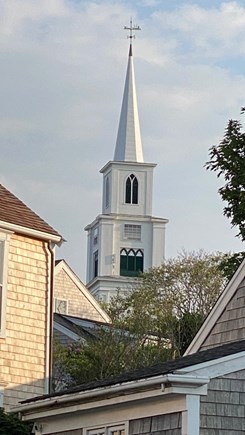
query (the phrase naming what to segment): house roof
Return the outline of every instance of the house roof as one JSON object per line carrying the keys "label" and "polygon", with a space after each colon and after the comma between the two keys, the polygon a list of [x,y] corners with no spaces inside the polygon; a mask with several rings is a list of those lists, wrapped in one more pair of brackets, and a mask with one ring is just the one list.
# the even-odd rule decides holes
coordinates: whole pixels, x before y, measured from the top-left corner
{"label": "house roof", "polygon": [[43,233],[49,234],[56,237],[62,239],[62,237],[59,233],[28,207],[19,199],[2,185],[0,183],[0,227],[4,223],[19,227],[37,231]]}
{"label": "house roof", "polygon": [[245,340],[242,341],[231,343],[186,356],[173,360],[168,361],[155,365],[122,374],[118,376],[100,381],[96,381],[88,383],[66,390],[52,394],[37,397],[20,402],[24,404],[58,396],[73,394],[95,389],[112,386],[117,384],[121,384],[133,381],[136,381],[157,376],[175,373],[178,370],[184,369],[198,364],[207,362],[245,351]]}
{"label": "house roof", "polygon": [[75,333],[73,341],[81,339],[85,340],[98,337],[98,330],[102,327],[110,328],[111,326],[110,324],[103,322],[73,316],[54,313],[54,333],[57,335],[62,332],[63,334],[63,344],[67,344],[71,342],[69,339],[70,335]]}
{"label": "house roof", "polygon": [[211,311],[204,322],[187,349],[184,355],[188,355],[192,353],[198,352],[205,340],[208,336],[212,330],[215,324],[236,292],[239,286],[243,280],[245,276],[245,258],[228,283],[224,290],[219,297]]}

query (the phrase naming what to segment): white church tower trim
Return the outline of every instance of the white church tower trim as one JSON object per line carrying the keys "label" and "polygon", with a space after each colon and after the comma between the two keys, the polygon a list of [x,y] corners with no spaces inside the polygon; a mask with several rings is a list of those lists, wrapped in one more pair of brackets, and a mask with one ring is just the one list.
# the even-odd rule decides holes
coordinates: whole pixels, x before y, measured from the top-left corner
{"label": "white church tower trim", "polygon": [[103,186],[102,213],[90,224],[85,229],[88,233],[87,256],[87,287],[96,298],[105,302],[109,301],[111,296],[115,295],[118,290],[125,291],[130,288],[139,274],[155,266],[160,266],[164,259],[165,243],[165,227],[168,219],[152,217],[153,168],[157,165],[153,163],[145,163],[143,157],[134,72],[132,46],[133,30],[139,30],[139,26],[133,26],[131,21],[130,27],[124,27],[130,30],[130,41],[129,56],[118,132],[113,162],[109,161],[100,171],[103,175]]}

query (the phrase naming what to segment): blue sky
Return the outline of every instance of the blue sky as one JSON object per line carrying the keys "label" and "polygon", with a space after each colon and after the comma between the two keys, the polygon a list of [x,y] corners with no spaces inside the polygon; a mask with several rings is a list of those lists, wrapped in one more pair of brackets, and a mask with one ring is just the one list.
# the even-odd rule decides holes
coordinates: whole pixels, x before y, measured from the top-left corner
{"label": "blue sky", "polygon": [[98,171],[113,157],[127,63],[128,41],[123,26],[129,24],[130,16],[142,28],[134,42],[134,59],[143,148],[146,162],[155,162],[153,215],[169,219],[166,235],[166,255],[175,256],[183,248],[189,251],[203,249],[207,251],[237,251],[244,248],[222,213],[223,205],[216,191],[220,184],[215,175],[206,171],[203,167],[208,158],[208,149],[221,140],[228,118],[240,119],[240,107],[245,104],[245,4],[241,1],[171,1],[145,0],[132,2],[122,1],[109,1],[21,0],[0,1],[0,64],[1,72],[0,95],[0,139],[1,143],[0,182],[8,188],[59,231],[67,241],[57,252],[57,258],[64,258],[81,278],[85,281],[86,249],[86,235],[82,229],[101,212],[101,194],[102,178]]}

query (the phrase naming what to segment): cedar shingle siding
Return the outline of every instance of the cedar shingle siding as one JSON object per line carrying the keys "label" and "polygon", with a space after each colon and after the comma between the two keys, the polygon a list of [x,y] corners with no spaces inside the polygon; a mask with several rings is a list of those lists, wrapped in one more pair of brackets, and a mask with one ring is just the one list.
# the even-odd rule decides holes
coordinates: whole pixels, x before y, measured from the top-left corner
{"label": "cedar shingle siding", "polygon": [[181,435],[181,413],[177,412],[179,413],[174,413],[163,415],[143,418],[135,420],[129,422],[129,435],[139,435],[143,434],[148,435]]}
{"label": "cedar shingle siding", "polygon": [[225,344],[231,342],[237,341],[245,339],[245,281],[244,279],[229,303],[228,303],[219,319],[218,319],[209,335],[202,345],[200,350],[204,350]]}
{"label": "cedar shingle siding", "polygon": [[[101,314],[86,296],[86,293],[83,293],[77,286],[64,269],[61,269],[55,276],[55,283],[54,294],[55,298],[67,300],[68,302],[68,314],[74,316],[78,316],[92,320],[105,322],[105,318]],[[86,287],[84,291],[87,291]]]}
{"label": "cedar shingle siding", "polygon": [[6,304],[6,336],[0,339],[1,376],[1,380],[7,384],[4,393],[4,406],[8,407],[16,405],[19,401],[44,393],[45,374],[46,342],[46,329],[48,278],[47,243],[29,238],[13,234],[10,241],[8,267],[7,299]]}
{"label": "cedar shingle siding", "polygon": [[217,378],[210,381],[208,391],[208,395],[201,397],[201,414],[200,435],[240,435],[245,433],[245,370],[227,375],[222,378]]}

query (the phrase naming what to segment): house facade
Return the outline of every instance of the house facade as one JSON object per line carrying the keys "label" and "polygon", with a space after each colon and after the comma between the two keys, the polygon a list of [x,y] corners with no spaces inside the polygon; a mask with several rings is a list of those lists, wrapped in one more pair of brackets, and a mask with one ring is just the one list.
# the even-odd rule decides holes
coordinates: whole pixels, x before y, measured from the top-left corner
{"label": "house facade", "polygon": [[55,272],[54,295],[54,312],[59,314],[73,316],[94,321],[110,323],[110,319],[109,317],[95,298],[91,294],[83,283],[66,262],[64,259],[55,261]]}
{"label": "house facade", "polygon": [[177,359],[122,375],[112,379],[80,386],[57,395],[44,396],[27,401],[17,408],[24,420],[35,421],[36,427],[35,435],[110,435],[134,435],[154,433],[161,435],[238,435],[245,433],[245,332],[245,296],[244,292],[245,260],[241,265],[223,292],[184,356]]}
{"label": "house facade", "polygon": [[0,406],[8,410],[21,400],[49,392],[49,383],[51,368],[52,305],[53,291],[55,246],[62,243],[62,236],[44,221],[3,186],[0,185],[0,318]]}
{"label": "house facade", "polygon": [[35,435],[133,435],[154,433],[158,435],[241,435],[245,430],[245,339],[238,342],[221,346],[147,368],[122,375],[110,380],[84,385],[62,393],[39,398],[27,401],[16,409],[25,421],[34,421]]}

